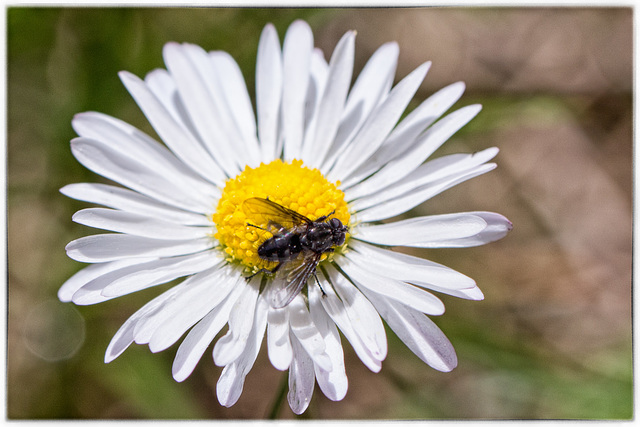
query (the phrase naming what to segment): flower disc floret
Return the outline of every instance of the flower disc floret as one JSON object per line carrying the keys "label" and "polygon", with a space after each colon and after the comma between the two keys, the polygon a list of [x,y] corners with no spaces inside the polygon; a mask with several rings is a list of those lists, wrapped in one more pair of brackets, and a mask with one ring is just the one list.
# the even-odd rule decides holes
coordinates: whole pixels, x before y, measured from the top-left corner
{"label": "flower disc floret", "polygon": [[304,166],[302,161],[298,160],[287,162],[278,159],[266,164],[262,164],[256,168],[246,167],[242,173],[227,181],[212,219],[216,226],[215,236],[230,262],[239,262],[250,270],[256,271],[262,268],[272,268],[275,264],[259,258],[257,251],[261,244],[273,235],[266,230],[268,217],[261,215],[253,215],[244,211],[242,205],[245,200],[253,197],[266,198],[301,214],[312,220],[331,214],[331,218],[336,218],[348,226],[350,219],[349,210],[342,191],[337,188],[340,182],[330,183],[318,169],[311,169]]}

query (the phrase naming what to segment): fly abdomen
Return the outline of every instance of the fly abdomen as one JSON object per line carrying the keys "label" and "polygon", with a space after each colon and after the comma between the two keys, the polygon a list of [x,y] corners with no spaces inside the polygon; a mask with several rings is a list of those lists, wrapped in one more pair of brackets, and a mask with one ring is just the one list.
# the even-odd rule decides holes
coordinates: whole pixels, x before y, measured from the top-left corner
{"label": "fly abdomen", "polygon": [[302,250],[299,235],[292,233],[287,233],[280,236],[275,236],[266,240],[258,249],[258,255],[262,258],[269,261],[280,262],[291,260],[297,256]]}

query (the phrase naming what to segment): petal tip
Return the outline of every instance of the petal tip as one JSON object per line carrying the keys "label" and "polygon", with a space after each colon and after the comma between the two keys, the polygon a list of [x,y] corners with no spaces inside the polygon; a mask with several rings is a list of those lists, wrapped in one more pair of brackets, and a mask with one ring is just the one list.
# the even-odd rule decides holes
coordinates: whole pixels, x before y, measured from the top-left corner
{"label": "petal tip", "polygon": [[190,376],[191,372],[187,372],[182,370],[181,368],[176,368],[175,365],[172,369],[172,376],[176,382],[180,382],[179,383],[184,381]]}
{"label": "petal tip", "polygon": [[69,294],[64,288],[65,287],[61,287],[57,292],[57,296],[60,301],[64,303],[67,303],[72,301],[72,295]]}
{"label": "petal tip", "polygon": [[128,71],[124,70],[120,71],[119,70],[118,75],[122,82],[133,80],[137,78],[134,74]]}
{"label": "petal tip", "polygon": [[301,30],[311,32],[311,28],[308,23],[305,20],[299,19],[294,20],[289,27],[289,30]]}
{"label": "petal tip", "polygon": [[275,25],[272,23],[267,23],[263,29],[262,31],[261,38],[268,37],[272,38],[275,37],[277,38],[277,31]]}
{"label": "petal tip", "polygon": [[117,354],[113,354],[112,349],[110,344],[105,353],[104,362],[106,365],[116,359],[119,355],[119,353]]}

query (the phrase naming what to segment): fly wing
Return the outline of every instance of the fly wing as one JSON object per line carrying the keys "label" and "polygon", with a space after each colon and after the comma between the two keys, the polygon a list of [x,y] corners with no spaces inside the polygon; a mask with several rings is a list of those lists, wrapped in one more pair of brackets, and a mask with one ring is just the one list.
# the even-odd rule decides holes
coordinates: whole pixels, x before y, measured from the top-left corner
{"label": "fly wing", "polygon": [[269,288],[269,293],[268,298],[273,308],[281,308],[287,306],[296,296],[302,289],[310,276],[315,270],[319,262],[321,255],[313,252],[301,252],[298,257],[290,261],[283,263],[279,268],[273,281]]}
{"label": "fly wing", "polygon": [[254,218],[260,218],[261,225],[269,226],[272,224],[276,224],[285,229],[293,229],[303,224],[309,224],[312,222],[308,218],[294,211],[272,201],[267,199],[254,197],[245,200],[242,206],[244,213]]}

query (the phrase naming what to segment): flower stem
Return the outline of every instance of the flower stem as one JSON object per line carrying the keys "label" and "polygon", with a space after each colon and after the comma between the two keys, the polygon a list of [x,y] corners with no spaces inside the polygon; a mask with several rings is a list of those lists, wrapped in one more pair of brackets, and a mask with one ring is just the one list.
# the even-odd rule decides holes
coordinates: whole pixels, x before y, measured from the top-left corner
{"label": "flower stem", "polygon": [[287,388],[288,384],[288,375],[283,374],[280,382],[280,386],[267,418],[272,420],[277,419],[279,413],[286,395]]}

